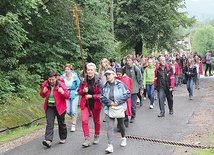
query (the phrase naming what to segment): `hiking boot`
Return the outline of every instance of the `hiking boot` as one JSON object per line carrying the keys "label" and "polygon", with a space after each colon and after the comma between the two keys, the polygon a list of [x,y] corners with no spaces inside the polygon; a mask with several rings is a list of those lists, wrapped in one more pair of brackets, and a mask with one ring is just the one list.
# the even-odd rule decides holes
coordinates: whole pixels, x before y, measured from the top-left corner
{"label": "hiking boot", "polygon": [[123,137],[121,141],[121,146],[124,147],[127,145],[126,141],[126,137]]}
{"label": "hiking boot", "polygon": [[89,140],[89,138],[85,138],[85,140],[82,145],[84,147],[89,147],[91,144]]}
{"label": "hiking boot", "polygon": [[43,145],[49,148],[51,147],[51,141],[47,140],[44,140],[42,143]]}
{"label": "hiking boot", "polygon": [[95,145],[99,143],[99,135],[94,135],[94,139],[93,144]]}
{"label": "hiking boot", "polygon": [[112,144],[108,144],[107,150],[106,148],[105,151],[107,153],[113,153],[113,145]]}
{"label": "hiking boot", "polygon": [[166,114],[162,112],[157,116],[160,117],[164,117],[165,115]]}
{"label": "hiking boot", "polygon": [[74,132],[76,131],[76,129],[75,124],[72,124],[71,126],[71,130],[69,131]]}
{"label": "hiking boot", "polygon": [[65,144],[66,140],[64,139],[62,140],[61,141],[60,139],[59,144]]}

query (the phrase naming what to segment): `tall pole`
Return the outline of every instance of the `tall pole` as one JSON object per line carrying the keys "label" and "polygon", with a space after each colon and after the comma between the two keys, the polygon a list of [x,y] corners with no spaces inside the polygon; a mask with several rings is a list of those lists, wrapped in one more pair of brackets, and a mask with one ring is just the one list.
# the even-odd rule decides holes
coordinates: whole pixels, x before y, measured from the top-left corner
{"label": "tall pole", "polygon": [[76,3],[75,5],[74,3],[74,10],[72,10],[70,11],[74,13],[74,15],[73,15],[75,19],[75,23],[78,31],[78,36],[77,36],[79,40],[80,50],[80,51],[82,62],[83,75],[84,81],[86,76],[85,70],[85,66],[83,54],[82,49],[82,42],[80,34],[80,28],[78,14],[80,12],[82,12],[82,10],[78,10],[77,7]]}
{"label": "tall pole", "polygon": [[110,12],[112,25],[112,35],[114,39],[114,1],[112,0],[110,6]]}

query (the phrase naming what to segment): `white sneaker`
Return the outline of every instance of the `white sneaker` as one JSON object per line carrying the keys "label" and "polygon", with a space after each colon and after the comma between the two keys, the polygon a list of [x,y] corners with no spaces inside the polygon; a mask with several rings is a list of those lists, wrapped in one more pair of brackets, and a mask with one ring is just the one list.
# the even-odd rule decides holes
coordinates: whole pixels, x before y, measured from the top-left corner
{"label": "white sneaker", "polygon": [[106,148],[105,151],[107,153],[113,153],[113,145],[112,144],[108,144],[107,150]]}
{"label": "white sneaker", "polygon": [[76,131],[75,124],[73,124],[72,123],[71,130],[69,131],[74,132]]}
{"label": "white sneaker", "polygon": [[121,146],[124,147],[127,145],[125,136],[123,139],[122,137]]}
{"label": "white sneaker", "polygon": [[153,105],[150,105],[150,109],[153,109]]}
{"label": "white sneaker", "polygon": [[65,144],[66,140],[64,139],[62,140],[61,141],[60,139],[59,144]]}

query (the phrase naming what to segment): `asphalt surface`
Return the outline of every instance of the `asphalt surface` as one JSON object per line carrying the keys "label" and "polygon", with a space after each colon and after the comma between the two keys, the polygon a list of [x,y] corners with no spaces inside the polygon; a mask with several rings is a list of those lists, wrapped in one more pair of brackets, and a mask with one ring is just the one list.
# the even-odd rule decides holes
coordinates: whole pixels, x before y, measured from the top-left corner
{"label": "asphalt surface", "polygon": [[[159,112],[158,100],[155,100],[155,104],[154,109],[149,109],[149,100],[144,101],[142,108],[137,104],[137,114],[135,122],[129,124],[129,128],[126,128],[126,135],[132,135],[147,138],[163,140],[171,141],[180,142],[188,135],[198,130],[197,124],[195,125],[189,125],[189,121],[195,110],[197,106],[200,101],[200,96],[194,96],[193,101],[189,100],[188,95],[185,84],[177,88],[173,93],[174,97],[174,114],[169,116],[168,111],[168,105],[165,106],[166,112],[165,117],[161,118],[157,117],[160,111]],[[92,145],[87,148],[82,148],[82,144],[84,140],[83,133],[81,127],[81,122],[79,119],[77,126],[77,132],[70,132],[70,123],[66,120],[68,124],[68,137],[65,144],[58,144],[59,140],[58,134],[58,130],[55,128],[54,140],[53,140],[51,148],[47,149],[46,147],[41,144],[44,139],[44,135],[38,138],[24,144],[2,154],[7,155],[65,155],[69,154],[76,155],[100,155],[105,154],[105,150],[107,147],[107,137],[106,133],[107,125],[105,122],[101,122],[101,128],[100,143],[97,145]],[[150,142],[127,139],[127,147],[120,147],[120,133],[116,131],[116,121],[115,123],[115,132],[114,153],[111,154],[122,155],[168,155],[172,154],[177,146],[170,145],[166,145],[161,143],[154,143]],[[93,129],[92,118],[90,118],[91,141],[93,141]],[[103,120],[104,115],[102,112],[101,116],[101,120]],[[203,91],[201,90],[193,90],[196,91]]]}

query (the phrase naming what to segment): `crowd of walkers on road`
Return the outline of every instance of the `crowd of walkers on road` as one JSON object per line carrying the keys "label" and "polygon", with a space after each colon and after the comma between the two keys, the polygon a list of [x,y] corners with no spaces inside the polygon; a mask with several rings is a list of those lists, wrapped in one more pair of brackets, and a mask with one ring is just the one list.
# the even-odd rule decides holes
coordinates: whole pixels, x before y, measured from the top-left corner
{"label": "crowd of walkers on road", "polygon": [[[155,105],[155,100],[158,100],[160,112],[157,116],[161,118],[165,116],[165,106],[168,102],[169,115],[173,115],[174,111],[173,106],[173,91],[175,91],[179,85],[186,84],[189,99],[193,101],[193,90],[194,84],[196,90],[200,90],[200,77],[203,73],[202,63],[206,65],[205,76],[208,76],[207,71],[209,71],[209,76],[213,76],[211,72],[211,56],[212,52],[210,49],[203,58],[196,52],[194,53],[179,53],[179,52],[171,54],[166,53],[155,57],[154,51],[147,57],[142,55],[140,56],[128,55],[122,59],[119,65],[114,58],[108,59],[103,57],[100,61],[98,72],[95,64],[91,62],[85,64],[85,70],[82,70],[79,75],[73,70],[73,66],[67,63],[64,67],[64,72],[60,77],[56,72],[52,70],[48,73],[47,78],[43,83],[40,90],[41,97],[45,98],[44,108],[47,122],[45,133],[45,140],[41,143],[50,149],[53,138],[55,117],[57,117],[60,142],[60,144],[64,144],[66,142],[67,134],[67,129],[65,121],[65,114],[67,113],[71,118],[71,132],[75,132],[78,115],[78,105],[79,105],[84,138],[83,147],[87,147],[91,146],[89,127],[90,116],[92,118],[94,125],[94,135],[93,144],[98,144],[99,140],[101,125],[100,117],[102,113],[104,116],[103,122],[107,122],[107,135],[108,145],[104,152],[109,153],[113,153],[114,133],[114,123],[117,119],[117,129],[121,134],[121,146],[123,147],[127,145],[126,141],[125,128],[129,128],[129,123],[134,123],[137,115],[137,105],[142,106],[144,101],[148,96],[149,103],[148,108],[153,109]],[[113,116],[112,112],[121,114],[119,116]],[[116,108],[116,112],[112,110]]]}

